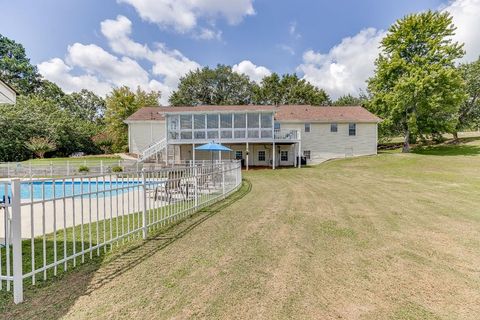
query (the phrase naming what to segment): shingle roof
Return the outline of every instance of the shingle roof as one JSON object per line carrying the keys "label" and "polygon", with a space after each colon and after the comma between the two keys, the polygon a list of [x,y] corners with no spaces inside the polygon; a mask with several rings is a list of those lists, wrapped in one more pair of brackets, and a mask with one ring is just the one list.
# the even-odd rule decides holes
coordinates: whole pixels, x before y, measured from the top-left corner
{"label": "shingle roof", "polygon": [[165,114],[171,112],[199,112],[222,111],[230,111],[234,112],[243,111],[274,111],[276,120],[280,121],[323,122],[379,122],[381,119],[377,117],[362,107],[358,106],[340,107],[308,106],[310,105],[282,105],[277,107],[266,105],[235,105],[227,106],[224,105],[220,106],[172,107],[144,107],[140,109],[128,118],[127,121],[134,121],[165,120]]}
{"label": "shingle roof", "polygon": [[281,121],[291,121],[314,122],[378,122],[382,120],[364,108],[359,106],[326,107],[303,105],[284,105],[278,107],[275,115],[275,119]]}

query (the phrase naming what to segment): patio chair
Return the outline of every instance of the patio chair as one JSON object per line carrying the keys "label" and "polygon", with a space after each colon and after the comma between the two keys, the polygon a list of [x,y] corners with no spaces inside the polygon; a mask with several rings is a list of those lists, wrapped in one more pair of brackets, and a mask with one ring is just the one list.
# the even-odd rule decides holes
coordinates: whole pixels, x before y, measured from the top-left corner
{"label": "patio chair", "polygon": [[[180,170],[176,171],[169,171],[167,179],[162,185],[155,188],[154,198],[158,200],[162,199],[170,204],[175,200],[186,200],[188,196],[188,187],[185,191],[182,185],[182,178],[184,174],[184,170]],[[179,199],[175,198],[176,195],[180,195],[182,197]]]}

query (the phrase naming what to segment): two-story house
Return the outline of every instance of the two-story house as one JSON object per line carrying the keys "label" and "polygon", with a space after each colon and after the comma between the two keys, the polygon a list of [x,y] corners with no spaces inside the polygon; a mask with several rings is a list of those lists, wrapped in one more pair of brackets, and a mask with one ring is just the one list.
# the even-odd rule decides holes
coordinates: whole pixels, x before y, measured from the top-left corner
{"label": "two-story house", "polygon": [[303,156],[309,164],[319,163],[328,159],[377,154],[377,126],[380,119],[361,107],[325,107],[302,105],[265,106],[261,105],[236,105],[230,106],[162,107],[143,107],[127,119],[129,139],[129,149],[131,153],[138,154],[142,161],[153,158],[159,161],[174,160],[210,160],[210,154],[196,151],[195,147],[213,141],[224,145],[232,149],[233,153],[224,157],[241,159],[246,166],[297,166]]}

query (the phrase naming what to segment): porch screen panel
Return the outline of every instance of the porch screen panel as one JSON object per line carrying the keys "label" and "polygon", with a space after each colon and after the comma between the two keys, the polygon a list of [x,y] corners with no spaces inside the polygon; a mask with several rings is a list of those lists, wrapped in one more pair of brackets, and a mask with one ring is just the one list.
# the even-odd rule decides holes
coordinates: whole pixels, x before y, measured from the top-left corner
{"label": "porch screen panel", "polygon": [[259,118],[259,114],[257,113],[248,113],[247,117],[248,119],[248,128],[251,129],[257,129],[260,127]]}
{"label": "porch screen panel", "polygon": [[207,139],[212,140],[217,139],[219,138],[218,131],[207,131]]}
{"label": "porch screen panel", "polygon": [[220,121],[221,129],[220,138],[223,139],[232,139],[233,135],[232,131],[233,125],[232,118],[232,114],[221,114],[220,117]]}
{"label": "porch screen panel", "polygon": [[169,115],[167,118],[168,138],[171,139],[178,139],[179,137],[179,116],[177,115]]}
{"label": "porch screen panel", "polygon": [[191,130],[192,128],[192,116],[191,114],[189,115],[180,115],[180,129],[183,130]]}
{"label": "porch screen panel", "polygon": [[234,128],[237,129],[245,129],[246,127],[246,115],[244,114],[234,114]]}
{"label": "porch screen panel", "polygon": [[205,117],[205,115],[194,115],[194,128],[195,130],[204,129],[206,128]]}
{"label": "porch screen panel", "polygon": [[207,129],[218,129],[219,127],[219,119],[218,114],[208,114],[207,117]]}
{"label": "porch screen panel", "polygon": [[269,128],[271,129],[273,125],[273,115],[271,114],[266,113],[261,115],[261,127],[266,129]]}

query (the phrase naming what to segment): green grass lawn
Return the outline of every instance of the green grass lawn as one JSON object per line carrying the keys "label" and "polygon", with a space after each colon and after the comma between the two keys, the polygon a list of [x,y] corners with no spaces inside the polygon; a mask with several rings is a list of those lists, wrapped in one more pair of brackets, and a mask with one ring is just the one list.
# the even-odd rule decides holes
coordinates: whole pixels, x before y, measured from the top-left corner
{"label": "green grass lawn", "polygon": [[25,304],[15,306],[8,302],[4,313],[7,318],[30,319],[62,318],[69,319],[113,318],[118,319],[142,318],[291,319],[477,319],[480,312],[480,191],[480,140],[468,139],[457,145],[442,145],[410,154],[385,153],[375,156],[330,161],[321,165],[301,169],[257,170],[244,173],[248,182],[242,193],[225,204],[220,204],[173,227],[148,241],[65,274],[62,279],[27,291]]}
{"label": "green grass lawn", "polygon": [[92,163],[98,164],[101,161],[108,163],[113,163],[117,162],[122,159],[118,156],[112,155],[100,155],[96,156],[71,157],[46,158],[44,159],[33,159],[23,162],[24,165],[32,164],[33,165],[48,165],[51,163],[55,164],[62,163],[66,163],[67,161],[71,162],[80,163],[86,162],[87,166]]}

